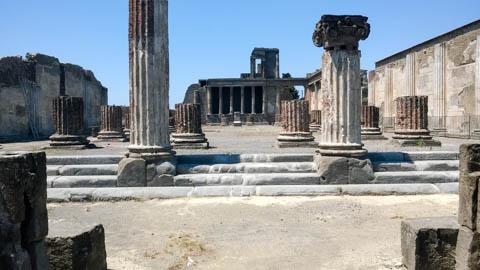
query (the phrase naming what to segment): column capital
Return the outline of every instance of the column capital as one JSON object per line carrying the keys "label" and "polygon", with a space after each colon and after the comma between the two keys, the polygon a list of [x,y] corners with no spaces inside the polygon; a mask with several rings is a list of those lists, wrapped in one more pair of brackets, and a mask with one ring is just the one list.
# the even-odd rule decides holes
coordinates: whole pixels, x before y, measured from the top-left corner
{"label": "column capital", "polygon": [[368,17],[361,16],[357,15],[349,16],[324,15],[317,24],[313,36],[313,41],[316,47],[323,47],[327,50],[337,49],[350,50],[357,50],[359,41],[367,39],[370,33],[370,25],[368,22]]}

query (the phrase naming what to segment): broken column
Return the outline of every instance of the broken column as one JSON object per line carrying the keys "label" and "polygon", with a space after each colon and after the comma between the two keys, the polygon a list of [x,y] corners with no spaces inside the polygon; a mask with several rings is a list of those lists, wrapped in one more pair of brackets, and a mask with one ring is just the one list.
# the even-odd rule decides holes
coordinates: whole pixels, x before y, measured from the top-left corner
{"label": "broken column", "polygon": [[370,26],[367,22],[368,18],[361,16],[344,16],[324,15],[317,24],[313,37],[314,44],[325,49],[323,57],[321,95],[322,111],[322,123],[321,142],[319,146],[319,153],[323,156],[363,157],[368,153],[364,148],[361,139],[361,85],[360,60],[359,41],[368,38],[370,31]]}
{"label": "broken column", "polygon": [[277,138],[277,145],[279,148],[294,147],[315,147],[319,146],[315,142],[309,127],[309,106],[308,101],[300,100],[282,101],[283,130]]}
{"label": "broken column", "polygon": [[126,139],[127,140],[129,141],[130,139],[130,131],[131,121],[130,108],[126,106],[127,107],[122,107],[122,120],[123,132]]}
{"label": "broken column", "polygon": [[56,148],[67,148],[84,149],[89,143],[84,134],[84,109],[83,98],[67,96],[60,96],[53,99],[53,114],[55,133],[50,138],[50,146]]}
{"label": "broken column", "polygon": [[428,96],[402,96],[404,97],[399,97],[395,100],[396,104],[395,134],[391,137],[402,146],[441,146],[440,142],[433,139],[428,128]]}
{"label": "broken column", "polygon": [[179,149],[205,149],[209,147],[208,141],[205,137],[205,135],[202,130],[201,123],[201,119],[200,104],[176,104],[175,109],[176,107],[176,132],[172,134],[172,147]]}
{"label": "broken column", "polygon": [[361,130],[362,140],[382,140],[386,139],[382,134],[380,127],[379,129],[380,110],[378,107],[372,106],[363,106],[362,111],[362,116],[361,120],[362,126]]}
{"label": "broken column", "polygon": [[130,82],[130,109],[132,110],[131,143],[127,157],[120,162],[118,176],[118,186],[173,186],[173,177],[176,173],[176,159],[170,143],[169,120],[169,77],[168,0],[155,0],[153,1],[130,1],[129,12],[129,50]]}
{"label": "broken column", "polygon": [[321,129],[321,123],[322,119],[321,114],[322,113],[321,110],[312,110],[310,114],[310,131],[320,131]]}
{"label": "broken column", "polygon": [[22,153],[0,154],[0,269],[12,269],[39,270],[48,269],[48,260],[45,242],[48,231],[48,215],[46,206],[47,200],[47,189],[46,156],[44,152],[39,152],[35,153]]}
{"label": "broken column", "polygon": [[459,204],[458,221],[460,225],[460,229],[458,235],[456,250],[456,270],[475,270],[480,269],[480,219],[478,214],[480,169],[480,144],[467,144],[460,147],[460,163],[459,168],[460,172],[459,179]]}
{"label": "broken column", "polygon": [[118,106],[111,106],[105,105],[101,107],[101,130],[98,135],[98,140],[105,141],[118,141],[122,142],[126,141],[123,131],[122,119],[123,117],[122,107]]}

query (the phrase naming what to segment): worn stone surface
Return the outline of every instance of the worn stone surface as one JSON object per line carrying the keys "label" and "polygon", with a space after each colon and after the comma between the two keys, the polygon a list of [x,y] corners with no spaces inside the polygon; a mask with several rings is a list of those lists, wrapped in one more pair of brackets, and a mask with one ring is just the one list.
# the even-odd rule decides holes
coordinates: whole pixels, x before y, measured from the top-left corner
{"label": "worn stone surface", "polygon": [[54,99],[52,103],[55,132],[50,138],[51,141],[50,146],[55,147],[87,146],[89,142],[84,134],[84,103],[82,98],[66,96],[61,96]]}
{"label": "worn stone surface", "polygon": [[41,152],[35,153],[22,153],[0,154],[0,265],[0,269],[11,269],[40,270],[48,268],[47,256],[44,241],[48,231],[48,215],[46,205],[47,200],[46,159],[45,153]]}
{"label": "worn stone surface", "polygon": [[459,226],[454,217],[437,217],[433,218],[427,218],[409,219],[402,221],[401,228],[401,247],[403,258],[403,264],[410,270],[450,270],[455,269],[455,251]]}
{"label": "worn stone surface", "polygon": [[126,106],[123,106],[122,109],[122,120],[123,132],[125,136],[125,137],[129,142],[130,138],[131,120],[130,107]]}
{"label": "worn stone surface", "polygon": [[125,158],[120,161],[118,168],[118,187],[139,187],[146,186],[146,160],[142,159]]}
{"label": "worn stone surface", "polygon": [[176,132],[172,134],[172,145],[174,148],[195,149],[202,149],[210,147],[207,139],[206,139],[202,129],[200,106],[199,104],[176,104],[176,112],[175,116],[176,128]]}
{"label": "worn stone surface", "polygon": [[105,233],[103,225],[97,225],[86,231],[68,235],[59,233],[59,236],[55,233],[51,234],[47,240],[49,263],[50,270],[78,270],[82,269],[91,270],[106,270],[107,268],[105,241]]}
{"label": "worn stone surface", "polygon": [[277,145],[279,148],[292,147],[315,147],[318,145],[313,141],[315,139],[310,131],[309,122],[310,124],[309,105],[307,101],[299,100],[294,100],[290,101],[282,101],[282,108],[283,130],[277,138]]}
{"label": "worn stone surface", "polygon": [[320,131],[321,129],[322,118],[322,114],[321,110],[311,110],[310,115],[310,130],[313,131]]}
{"label": "worn stone surface", "polygon": [[124,133],[124,129],[122,121],[124,115],[123,108],[119,106],[110,106],[106,105],[101,107],[101,118],[102,122],[101,129],[97,137],[99,140],[106,141],[120,141],[122,142],[126,140]]}
{"label": "worn stone surface", "polygon": [[362,108],[362,116],[361,120],[362,124],[361,134],[362,136],[362,140],[381,140],[388,139],[383,136],[380,127],[379,129],[380,110],[378,107],[372,106],[368,106],[364,105]]}
{"label": "worn stone surface", "polygon": [[458,238],[456,248],[456,259],[455,270],[476,270],[480,269],[480,234],[478,231],[474,231],[465,226],[461,226],[458,234]]}
{"label": "worn stone surface", "polygon": [[314,162],[316,163],[317,171],[320,175],[320,182],[323,184],[364,184],[372,182],[375,178],[374,172],[372,166],[371,161],[367,159],[363,160],[353,158],[339,157],[328,157],[317,155]]}

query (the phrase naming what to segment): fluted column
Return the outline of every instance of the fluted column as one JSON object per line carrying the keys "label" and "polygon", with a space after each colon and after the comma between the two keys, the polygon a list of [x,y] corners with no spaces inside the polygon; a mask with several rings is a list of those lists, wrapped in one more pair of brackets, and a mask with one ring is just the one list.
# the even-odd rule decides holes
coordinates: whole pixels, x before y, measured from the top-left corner
{"label": "fluted column", "polygon": [[253,85],[251,89],[252,103],[252,107],[251,114],[256,114],[256,94],[255,96],[256,90],[254,86]]}
{"label": "fluted column", "polygon": [[434,78],[433,83],[433,114],[435,121],[433,127],[434,132],[446,132],[445,105],[445,83],[446,85],[445,76],[445,43],[441,43],[434,46],[434,69],[433,74]]}
{"label": "fluted column", "polygon": [[321,110],[312,110],[310,113],[310,130],[313,131],[319,131],[321,130],[322,114]]}
{"label": "fluted column", "polygon": [[420,142],[429,146],[437,146],[440,142],[433,141],[428,128],[428,96],[405,96],[403,97],[399,97],[395,100],[396,106],[395,133],[392,139],[398,140],[402,146],[417,146]]}
{"label": "fluted column", "polygon": [[230,92],[229,90],[230,96],[229,96],[230,98],[230,111],[229,113],[233,115],[234,111],[234,87],[231,87],[229,88]]}
{"label": "fluted column", "polygon": [[126,139],[129,140],[130,140],[131,121],[130,107],[122,107],[122,114],[123,132],[124,134]]}
{"label": "fluted column", "polygon": [[53,99],[53,116],[55,132],[50,138],[50,146],[55,147],[67,147],[84,148],[89,142],[84,134],[84,107],[83,98],[79,97],[61,96]]}
{"label": "fluted column", "polygon": [[368,75],[369,76],[368,81],[368,105],[371,106],[376,106],[375,102],[376,98],[376,94],[375,75],[376,75],[375,71],[370,71]]}
{"label": "fluted column", "polygon": [[309,107],[308,101],[302,100],[293,100],[289,101],[282,101],[283,130],[277,138],[277,146],[281,148],[292,147],[317,147],[309,127],[310,122]]}
{"label": "fluted column", "polygon": [[201,119],[200,104],[175,104],[175,112],[176,132],[172,134],[172,144],[174,148],[180,149],[191,149],[208,148],[209,144],[202,130],[201,123]]}
{"label": "fluted column", "polygon": [[245,92],[245,88],[243,85],[241,88],[241,114],[244,114],[245,112],[245,98],[244,96]]}
{"label": "fluted column", "polygon": [[406,75],[406,91],[403,96],[415,96],[416,92],[416,57],[415,52],[413,52],[406,55],[406,65],[405,69]]}
{"label": "fluted column", "polygon": [[368,38],[370,31],[370,26],[367,22],[368,18],[361,16],[337,16],[325,15],[317,25],[313,37],[315,45],[319,47],[324,47],[325,51],[323,57],[321,93],[322,91],[322,127],[321,140],[319,152],[324,156],[335,156],[358,157],[366,155],[368,150],[363,149],[363,144],[361,140],[361,92],[360,53],[358,49],[359,41]]}
{"label": "fluted column", "polygon": [[208,115],[213,114],[212,109],[212,91],[211,87],[207,87],[207,113]]}
{"label": "fluted column", "polygon": [[219,87],[219,115],[222,116],[220,115],[224,114],[223,105],[223,87]]}
{"label": "fluted column", "polygon": [[123,133],[122,120],[123,113],[122,111],[122,107],[118,106],[109,106],[105,105],[101,107],[101,130],[96,138],[102,141],[125,141],[125,137]]}
{"label": "fluted column", "polygon": [[379,129],[380,112],[380,108],[373,106],[363,106],[362,111],[362,120],[361,118],[362,126],[361,132],[362,140],[382,140],[386,139],[382,134],[380,127]]}
{"label": "fluted column", "polygon": [[476,103],[475,101],[476,107],[476,113],[477,117],[480,117],[480,35],[478,35],[476,41],[476,51],[475,70],[475,91]]}

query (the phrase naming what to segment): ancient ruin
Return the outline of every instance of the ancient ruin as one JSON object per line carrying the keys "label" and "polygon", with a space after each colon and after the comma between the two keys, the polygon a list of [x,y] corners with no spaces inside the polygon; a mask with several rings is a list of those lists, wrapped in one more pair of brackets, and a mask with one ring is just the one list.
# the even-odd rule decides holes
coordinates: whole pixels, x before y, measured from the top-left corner
{"label": "ancient ruin", "polygon": [[310,115],[310,130],[313,131],[319,131],[321,130],[322,114],[321,110],[311,110]]}
{"label": "ancient ruin", "polygon": [[124,132],[124,127],[122,121],[124,114],[122,107],[118,106],[101,106],[101,119],[102,119],[100,132],[98,134],[97,139],[101,141],[118,141],[122,142],[126,140]]}
{"label": "ancient ruin", "polygon": [[279,148],[296,147],[315,147],[319,146],[315,142],[309,127],[310,119],[308,101],[293,100],[291,101],[282,101],[282,108],[283,130],[277,138],[277,145]]}
{"label": "ancient ruin", "polygon": [[130,139],[131,119],[130,109],[128,106],[124,106],[123,108],[122,106],[122,122],[123,132],[127,141],[131,140]]}
{"label": "ancient ruin", "polygon": [[362,108],[362,126],[361,130],[362,140],[382,140],[387,139],[382,135],[382,131],[379,127],[380,113],[380,108],[373,106],[368,106],[364,105]]}
{"label": "ancient ruin", "polygon": [[319,145],[321,154],[325,156],[337,156],[360,157],[366,155],[367,150],[363,149],[361,138],[361,89],[359,41],[368,38],[370,31],[370,26],[367,22],[368,18],[361,16],[338,16],[324,15],[316,27],[313,37],[314,44],[318,47],[323,47],[325,51],[323,56],[322,79],[322,124],[321,140]]}
{"label": "ancient ruin", "polygon": [[201,119],[200,104],[176,104],[175,108],[176,110],[176,117],[175,115],[176,123],[176,132],[172,134],[172,147],[179,149],[183,148],[186,149],[205,149],[209,147],[208,141],[205,137],[205,135],[202,130],[201,123]]}
{"label": "ancient ruin", "polygon": [[84,107],[83,98],[66,96],[61,96],[53,99],[53,114],[55,133],[50,138],[50,146],[52,147],[69,148],[84,149],[89,143],[84,134]]}
{"label": "ancient ruin", "polygon": [[428,96],[404,96],[396,99],[396,115],[395,134],[391,137],[402,146],[441,146],[440,142],[433,139],[428,128]]}

